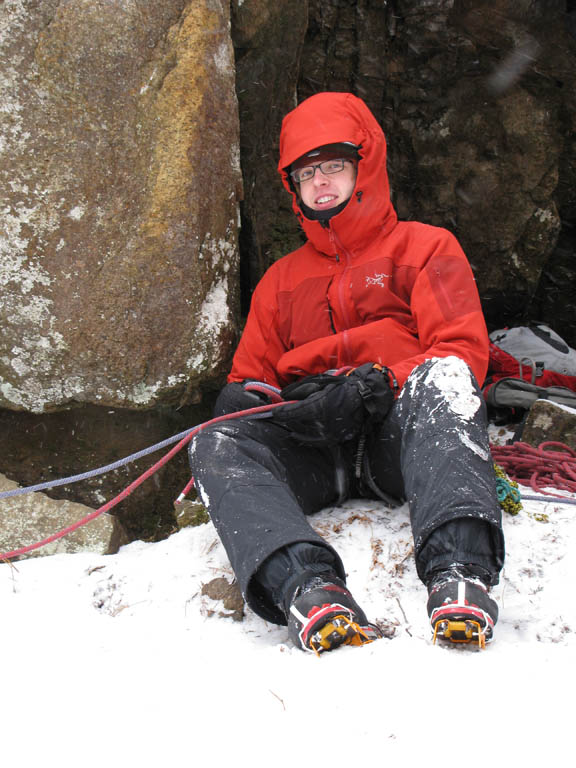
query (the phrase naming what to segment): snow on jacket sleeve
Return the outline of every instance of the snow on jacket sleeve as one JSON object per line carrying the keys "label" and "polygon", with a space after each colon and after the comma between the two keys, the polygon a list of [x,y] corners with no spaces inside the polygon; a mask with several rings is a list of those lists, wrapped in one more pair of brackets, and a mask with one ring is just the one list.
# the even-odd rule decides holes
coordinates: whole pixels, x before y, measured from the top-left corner
{"label": "snow on jacket sleeve", "polygon": [[228,377],[229,382],[251,379],[267,383],[277,387],[284,386],[278,379],[276,364],[286,349],[278,334],[278,314],[276,280],[276,268],[273,264],[258,284],[253,294],[249,313],[244,331],[234,357],[232,369]]}

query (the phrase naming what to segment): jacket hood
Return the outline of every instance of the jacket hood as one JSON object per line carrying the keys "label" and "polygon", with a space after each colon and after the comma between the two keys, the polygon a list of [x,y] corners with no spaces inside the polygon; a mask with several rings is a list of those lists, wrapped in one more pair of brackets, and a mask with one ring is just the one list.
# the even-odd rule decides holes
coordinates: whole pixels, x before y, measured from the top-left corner
{"label": "jacket hood", "polygon": [[[391,202],[386,164],[386,144],[383,132],[373,115],[364,102],[353,94],[328,92],[314,95],[303,102],[284,117],[280,137],[280,159],[278,167],[285,187],[292,196],[293,208],[308,238],[318,250],[330,254],[336,251],[330,230],[345,247],[352,249],[359,247],[373,239],[379,231],[392,231],[397,222],[397,216]],[[318,147],[347,141],[358,147],[359,161],[355,189],[347,205],[329,220],[329,227],[319,221],[306,218],[288,174],[289,166],[304,154]]]}

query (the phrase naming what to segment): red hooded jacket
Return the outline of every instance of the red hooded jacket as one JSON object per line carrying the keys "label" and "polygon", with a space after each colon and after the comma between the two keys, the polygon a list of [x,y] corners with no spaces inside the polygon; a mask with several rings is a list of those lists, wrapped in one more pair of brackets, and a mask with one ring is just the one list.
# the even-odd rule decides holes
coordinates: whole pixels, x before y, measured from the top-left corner
{"label": "red hooded jacket", "polygon": [[[392,369],[401,387],[413,369],[428,358],[454,355],[468,363],[480,384],[484,381],[488,360],[488,338],[475,281],[467,259],[454,236],[446,230],[416,222],[399,222],[390,200],[384,133],[363,101],[348,93],[320,93],[306,100],[284,118],[281,132],[279,169],[286,189],[292,194],[294,210],[309,240],[305,245],[271,265],[253,294],[249,317],[232,365],[229,381],[253,379],[281,387],[302,376],[375,361]],[[329,225],[304,217],[286,169],[299,157],[318,146],[349,141],[361,148],[355,189],[346,207],[329,220]]]}

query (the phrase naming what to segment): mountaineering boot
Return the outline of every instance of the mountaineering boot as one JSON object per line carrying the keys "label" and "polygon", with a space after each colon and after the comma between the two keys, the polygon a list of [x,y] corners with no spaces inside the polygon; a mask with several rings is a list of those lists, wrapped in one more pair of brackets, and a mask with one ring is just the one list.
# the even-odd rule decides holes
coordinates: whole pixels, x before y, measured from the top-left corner
{"label": "mountaineering boot", "polygon": [[437,572],[428,583],[429,597],[427,607],[433,632],[433,641],[439,640],[448,642],[465,644],[472,643],[483,649],[486,643],[492,640],[494,627],[498,617],[498,605],[489,595],[487,585],[468,568],[460,566]]}
{"label": "mountaineering boot", "polygon": [[329,581],[320,574],[312,577],[296,589],[288,608],[287,615],[289,635],[292,641],[303,650],[313,652],[318,655],[322,652],[333,650],[342,645],[363,645],[383,636],[377,626],[369,623],[365,615],[341,580],[335,577]]}

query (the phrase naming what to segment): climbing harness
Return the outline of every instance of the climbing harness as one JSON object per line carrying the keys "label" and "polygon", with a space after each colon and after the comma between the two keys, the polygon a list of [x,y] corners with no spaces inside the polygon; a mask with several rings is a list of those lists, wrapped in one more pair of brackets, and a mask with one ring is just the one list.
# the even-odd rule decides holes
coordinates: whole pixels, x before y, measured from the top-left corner
{"label": "climbing harness", "polygon": [[[0,554],[0,562],[15,558],[40,548],[65,536],[90,522],[113,508],[130,494],[192,440],[194,436],[207,427],[220,422],[245,417],[258,416],[280,406],[291,404],[291,400],[284,400],[279,389],[264,382],[250,380],[243,383],[245,391],[264,394],[270,403],[217,417],[198,426],[187,430],[136,453],[105,466],[72,476],[48,481],[31,486],[0,492],[0,500],[80,482],[115,470],[166,447],[177,443],[166,455],[151,467],[112,500],[83,518],[58,532],[36,543]],[[182,502],[194,483],[193,477],[178,497],[176,503]],[[353,369],[346,367],[330,372],[336,376],[350,373]]]}
{"label": "climbing harness", "polygon": [[265,395],[273,403],[283,403],[283,398],[281,394],[281,390],[267,383],[254,380],[248,380],[243,383],[244,390],[251,392],[256,392]]}

